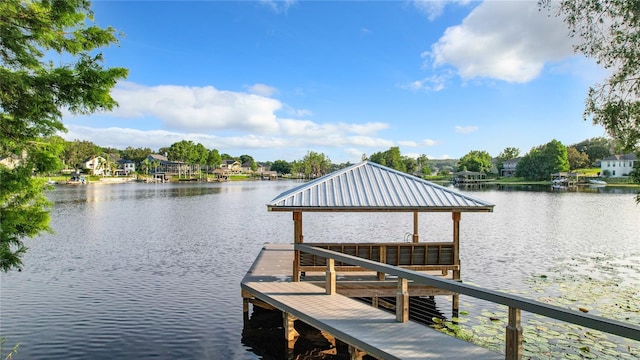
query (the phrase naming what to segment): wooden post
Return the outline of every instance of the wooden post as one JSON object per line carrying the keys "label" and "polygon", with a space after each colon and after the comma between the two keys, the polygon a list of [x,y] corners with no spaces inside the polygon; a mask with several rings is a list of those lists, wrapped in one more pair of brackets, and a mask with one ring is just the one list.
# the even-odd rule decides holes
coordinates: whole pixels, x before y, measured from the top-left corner
{"label": "wooden post", "polygon": [[397,290],[396,297],[396,322],[407,322],[409,319],[409,304],[408,281],[406,278],[398,278]]}
{"label": "wooden post", "polygon": [[295,343],[295,341],[300,334],[295,330],[294,326],[294,322],[296,319],[294,316],[286,312],[283,312],[283,323],[285,339],[288,341],[289,348],[292,348]]}
{"label": "wooden post", "polygon": [[[302,213],[298,211],[293,212],[294,230],[294,243],[303,243],[302,228]],[[299,249],[294,251],[293,272],[292,274],[294,282],[300,282],[300,253]]]}
{"label": "wooden post", "polygon": [[413,241],[414,243],[418,243],[419,241],[419,229],[418,231],[419,225],[419,214],[418,212],[414,212],[413,215],[414,219],[413,230]]}
{"label": "wooden post", "polygon": [[[453,271],[453,280],[461,280],[460,259],[460,228],[461,212],[452,212],[453,228],[453,241],[454,245],[453,250],[454,265],[457,265],[458,269]],[[455,293],[452,297],[452,317],[458,317],[459,313],[459,295]]]}
{"label": "wooden post", "polygon": [[508,320],[508,324],[506,328],[506,345],[505,360],[521,360],[523,352],[522,339],[521,314],[521,310],[517,308],[509,307],[508,313],[509,315]]}
{"label": "wooden post", "polygon": [[327,295],[334,295],[336,292],[336,280],[335,263],[335,259],[331,258],[326,259],[327,264],[325,280],[325,287]]}
{"label": "wooden post", "polygon": [[362,360],[364,356],[366,353],[357,348],[353,346],[349,345],[349,348],[350,360]]}
{"label": "wooden post", "polygon": [[[385,264],[386,262],[386,246],[384,245],[380,245],[379,248],[379,262]],[[382,272],[377,272],[377,275],[378,281],[384,281],[386,276],[386,274]]]}

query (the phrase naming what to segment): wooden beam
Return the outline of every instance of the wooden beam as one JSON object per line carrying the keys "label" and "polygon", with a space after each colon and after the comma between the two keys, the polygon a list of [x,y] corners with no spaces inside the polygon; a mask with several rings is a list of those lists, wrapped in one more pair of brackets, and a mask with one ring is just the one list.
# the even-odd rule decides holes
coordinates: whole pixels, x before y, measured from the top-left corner
{"label": "wooden beam", "polygon": [[419,213],[417,211],[413,213],[413,242],[415,243],[419,242],[418,227],[418,221],[419,217],[418,215]]}
{"label": "wooden beam", "polygon": [[401,276],[398,280],[396,298],[396,322],[407,322],[409,319],[409,303],[408,280],[405,278],[401,278]]}
{"label": "wooden beam", "polygon": [[285,338],[288,342],[289,347],[293,347],[295,340],[299,337],[299,333],[295,330],[294,325],[296,318],[292,315],[286,312],[283,312],[283,322],[284,332]]}
{"label": "wooden beam", "polygon": [[506,328],[506,345],[505,360],[521,360],[523,352],[522,340],[523,336],[523,331],[521,325],[521,310],[510,306],[508,312],[509,313],[508,320],[508,324]]}
{"label": "wooden beam", "polygon": [[[302,212],[298,211],[293,212],[294,230],[294,243],[303,243],[302,226]],[[300,251],[296,250],[294,252],[293,270],[292,274],[294,283],[300,281]]]}
{"label": "wooden beam", "polygon": [[326,259],[327,263],[325,282],[325,289],[327,295],[334,295],[336,292],[336,280],[335,263],[335,259],[331,258]]}

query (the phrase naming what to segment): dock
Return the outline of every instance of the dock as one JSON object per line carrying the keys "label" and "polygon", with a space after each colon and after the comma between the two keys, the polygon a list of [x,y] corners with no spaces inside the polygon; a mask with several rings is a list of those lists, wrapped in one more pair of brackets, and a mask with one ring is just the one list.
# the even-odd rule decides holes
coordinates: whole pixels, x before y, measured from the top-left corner
{"label": "dock", "polygon": [[504,359],[504,355],[496,353],[473,344],[442,333],[425,325],[411,321],[397,322],[396,315],[340,294],[326,294],[325,288],[309,282],[292,282],[291,265],[293,258],[293,246],[284,244],[266,244],[241,284],[243,296],[248,302],[260,301],[285,313],[285,337],[294,342],[297,335],[291,324],[293,320],[297,319],[322,331],[349,345],[353,359],[361,358],[365,353],[379,359]]}

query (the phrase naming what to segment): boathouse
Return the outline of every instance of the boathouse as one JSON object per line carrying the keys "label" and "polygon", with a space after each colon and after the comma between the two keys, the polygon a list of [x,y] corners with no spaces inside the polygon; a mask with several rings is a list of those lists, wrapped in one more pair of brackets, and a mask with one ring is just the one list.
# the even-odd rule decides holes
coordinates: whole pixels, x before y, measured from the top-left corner
{"label": "boathouse", "polygon": [[[309,244],[315,247],[335,251],[384,264],[427,273],[455,280],[461,280],[460,251],[460,225],[463,212],[492,212],[494,205],[463,193],[381,165],[373,162],[365,161],[303,184],[280,194],[267,205],[268,212],[292,212],[293,244],[304,244],[303,213],[326,212],[401,212],[413,217],[413,228],[406,230],[410,235],[407,241],[372,242],[368,241],[343,243],[326,242]],[[243,298],[248,312],[248,302],[261,302],[256,295],[257,290],[245,285],[255,280],[280,282],[285,278],[287,282],[296,283],[301,282],[324,286],[324,275],[328,262],[325,257],[299,251],[290,245],[267,244],[243,281]],[[380,298],[396,296],[398,290],[395,279],[387,279],[383,272],[374,272],[343,262],[335,262],[335,270],[342,280],[335,282],[335,292],[350,298],[368,299],[375,308]],[[419,214],[425,212],[451,212],[451,239],[435,242],[421,242],[419,231]],[[452,316],[457,316],[459,304],[458,295],[432,286],[407,284],[407,296],[453,295]]]}

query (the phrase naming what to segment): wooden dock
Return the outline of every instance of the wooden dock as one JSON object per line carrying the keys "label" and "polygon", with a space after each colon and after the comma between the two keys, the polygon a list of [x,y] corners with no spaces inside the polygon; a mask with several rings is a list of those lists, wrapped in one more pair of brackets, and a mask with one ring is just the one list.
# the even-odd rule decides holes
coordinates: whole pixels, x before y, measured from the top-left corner
{"label": "wooden dock", "polygon": [[502,355],[437,331],[424,325],[410,321],[406,322],[398,322],[394,314],[375,308],[360,301],[338,294],[327,295],[324,288],[308,282],[293,282],[291,272],[293,253],[293,245],[266,244],[242,282],[243,297],[247,303],[246,311],[248,311],[248,302],[258,300],[282,311],[285,315],[285,337],[292,341],[296,334],[292,328],[294,319],[298,319],[332,336],[349,345],[353,359],[361,358],[364,353],[379,359],[505,359]]}

